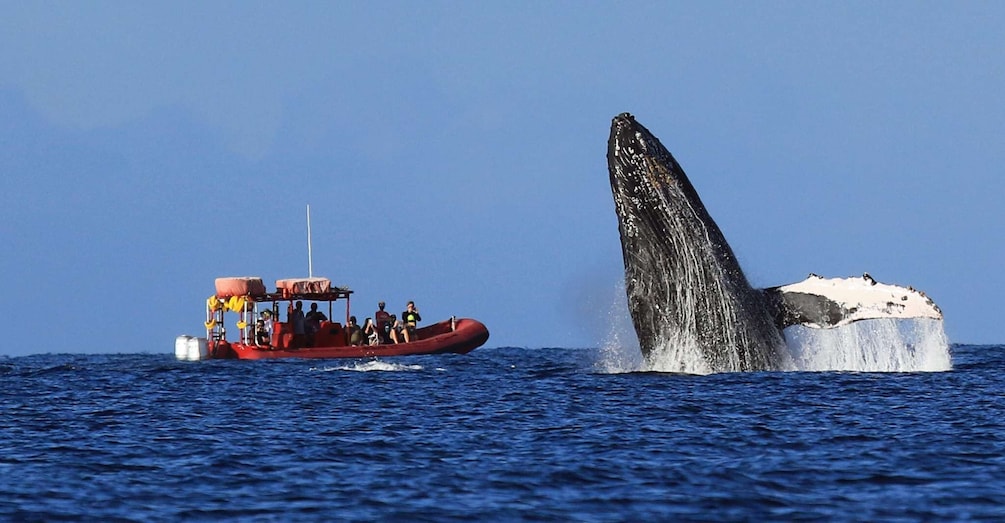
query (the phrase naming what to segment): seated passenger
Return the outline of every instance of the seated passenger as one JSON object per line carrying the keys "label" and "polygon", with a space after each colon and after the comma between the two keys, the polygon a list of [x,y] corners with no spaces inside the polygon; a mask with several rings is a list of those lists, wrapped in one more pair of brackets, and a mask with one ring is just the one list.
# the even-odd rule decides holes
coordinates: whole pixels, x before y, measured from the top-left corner
{"label": "seated passenger", "polygon": [[355,346],[363,345],[364,337],[363,331],[356,322],[357,321],[355,316],[350,316],[348,324],[346,328],[348,332],[349,344]]}
{"label": "seated passenger", "polygon": [[393,342],[395,344],[399,343],[399,334],[402,328],[403,328],[403,324],[393,315],[390,315],[389,332],[389,336]]}
{"label": "seated passenger", "polygon": [[264,322],[261,318],[256,322],[255,331],[255,337],[256,345],[267,347],[270,345],[271,335]]}
{"label": "seated passenger", "polygon": [[363,332],[367,339],[369,345],[377,345],[380,341],[380,337],[377,328],[375,324],[371,318],[366,318],[364,325]]}
{"label": "seated passenger", "polygon": [[421,317],[413,301],[408,301],[406,309],[402,314],[403,327],[402,331],[404,335],[404,339],[406,343],[410,342],[413,335],[417,327],[417,322],[421,321]]}

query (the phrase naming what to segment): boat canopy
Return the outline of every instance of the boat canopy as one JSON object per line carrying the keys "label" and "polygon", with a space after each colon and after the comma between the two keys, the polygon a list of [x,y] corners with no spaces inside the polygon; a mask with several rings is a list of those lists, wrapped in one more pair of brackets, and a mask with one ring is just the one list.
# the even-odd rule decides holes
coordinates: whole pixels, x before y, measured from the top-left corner
{"label": "boat canopy", "polygon": [[254,302],[281,301],[300,299],[315,301],[333,301],[343,298],[348,298],[353,291],[346,287],[332,286],[330,279],[321,277],[276,279],[276,291],[272,293],[267,292],[261,277],[222,277],[215,280],[216,293],[215,297],[222,300],[234,297],[245,297]]}
{"label": "boat canopy", "polygon": [[221,298],[227,298],[235,296],[250,296],[254,297],[268,294],[261,277],[222,277],[215,280],[216,297]]}
{"label": "boat canopy", "polygon": [[276,290],[285,296],[288,295],[313,294],[323,294],[331,291],[331,283],[328,278],[318,277],[311,277],[307,278],[293,278],[276,280]]}

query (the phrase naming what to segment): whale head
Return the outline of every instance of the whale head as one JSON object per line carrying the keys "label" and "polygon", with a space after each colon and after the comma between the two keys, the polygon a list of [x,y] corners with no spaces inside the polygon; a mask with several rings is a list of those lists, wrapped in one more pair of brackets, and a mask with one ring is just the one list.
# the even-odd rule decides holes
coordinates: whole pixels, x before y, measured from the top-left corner
{"label": "whale head", "polygon": [[710,218],[695,190],[677,161],[656,137],[629,113],[622,113],[613,119],[607,154],[611,186],[623,238],[627,236],[631,242],[652,242],[658,237],[672,240],[671,236],[684,237],[690,242],[695,233],[711,227],[718,245],[725,248],[727,255],[732,255],[718,228]]}

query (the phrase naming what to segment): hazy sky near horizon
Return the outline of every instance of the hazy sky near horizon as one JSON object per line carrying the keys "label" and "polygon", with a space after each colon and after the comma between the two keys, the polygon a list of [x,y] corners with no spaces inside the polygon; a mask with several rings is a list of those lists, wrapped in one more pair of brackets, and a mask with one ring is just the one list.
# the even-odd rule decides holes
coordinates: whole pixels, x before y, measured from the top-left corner
{"label": "hazy sky near horizon", "polygon": [[610,119],[630,111],[674,152],[736,253],[752,284],[767,287],[801,280],[810,272],[832,277],[871,273],[877,280],[922,288],[943,308],[951,342],[1005,343],[1001,313],[1005,144],[1005,4],[989,2],[694,2],[170,2],[0,2],[0,230],[8,331],[0,355],[64,352],[171,352],[178,334],[201,334],[205,301],[217,276],[258,275],[266,281],[307,275],[305,204],[312,207],[314,273],[354,289],[353,312],[363,321],[383,298],[395,312],[413,298],[428,322],[455,315],[481,318],[492,332],[487,347],[595,347],[605,344],[626,320],[617,310],[623,266],[605,159]]}

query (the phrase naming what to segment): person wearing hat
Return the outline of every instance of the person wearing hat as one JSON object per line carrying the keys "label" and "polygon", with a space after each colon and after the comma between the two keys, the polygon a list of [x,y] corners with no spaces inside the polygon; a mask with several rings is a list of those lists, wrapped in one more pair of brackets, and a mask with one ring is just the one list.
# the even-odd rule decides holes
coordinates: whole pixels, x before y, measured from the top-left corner
{"label": "person wearing hat", "polygon": [[378,304],[378,310],[374,315],[376,326],[382,343],[388,343],[390,338],[390,333],[392,324],[391,315],[385,311],[385,302],[381,300]]}

